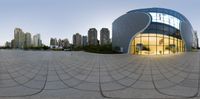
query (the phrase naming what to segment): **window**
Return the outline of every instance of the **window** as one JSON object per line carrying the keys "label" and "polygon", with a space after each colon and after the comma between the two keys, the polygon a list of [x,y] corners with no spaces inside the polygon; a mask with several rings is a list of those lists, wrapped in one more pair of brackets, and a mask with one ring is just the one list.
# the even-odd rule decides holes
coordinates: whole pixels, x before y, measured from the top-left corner
{"label": "window", "polygon": [[138,36],[132,40],[130,50],[132,54],[150,55],[158,54],[156,55],[163,54],[171,54],[179,52],[183,52],[184,50],[184,43],[182,39],[179,39],[175,37],[161,34],[149,33],[148,36],[146,34],[142,34],[142,36],[140,32],[140,34],[136,34],[141,36]]}
{"label": "window", "polygon": [[171,15],[166,14],[162,13],[150,12],[150,14],[152,17],[152,22],[156,22],[166,24],[174,27],[178,29],[179,29],[180,20],[177,18]]}

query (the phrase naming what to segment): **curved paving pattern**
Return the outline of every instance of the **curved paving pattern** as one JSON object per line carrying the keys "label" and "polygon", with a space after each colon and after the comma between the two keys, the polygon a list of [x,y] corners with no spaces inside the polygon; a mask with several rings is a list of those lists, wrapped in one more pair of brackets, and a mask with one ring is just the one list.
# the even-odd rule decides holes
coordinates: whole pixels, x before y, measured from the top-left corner
{"label": "curved paving pattern", "polygon": [[138,56],[121,54],[109,55],[96,54],[81,52],[60,52],[24,51],[0,50],[0,98],[13,97],[41,97],[45,96],[56,97],[63,97],[88,99],[93,98],[97,99],[108,98],[120,99],[145,98],[192,98],[199,97],[200,79],[200,66],[199,64],[200,60],[200,56],[199,52],[195,52],[181,53],[177,55],[153,56]]}

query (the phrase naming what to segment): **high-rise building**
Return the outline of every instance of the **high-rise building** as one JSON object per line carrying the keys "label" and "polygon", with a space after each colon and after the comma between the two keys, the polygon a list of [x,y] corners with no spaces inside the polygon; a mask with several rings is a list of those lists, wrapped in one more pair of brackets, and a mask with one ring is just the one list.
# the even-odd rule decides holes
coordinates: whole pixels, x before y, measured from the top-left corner
{"label": "high-rise building", "polygon": [[97,39],[97,30],[95,28],[91,28],[90,30],[89,28],[88,35],[88,44],[91,45],[97,45],[98,40]]}
{"label": "high-rise building", "polygon": [[13,38],[11,41],[11,47],[14,48],[15,48],[15,40]]}
{"label": "high-rise building", "polygon": [[28,47],[26,48],[31,47],[31,39],[32,41],[31,37],[31,33],[26,32],[28,33],[25,34],[25,47]]}
{"label": "high-rise building", "polygon": [[41,47],[42,45],[42,40],[40,38],[40,34],[37,34],[33,36],[33,46],[36,47]]}
{"label": "high-rise building", "polygon": [[51,38],[50,41],[50,47],[53,48],[57,48],[58,47],[58,43],[56,38]]}
{"label": "high-rise building", "polygon": [[78,33],[77,33],[73,35],[73,45],[76,47],[80,47],[82,45],[81,41],[82,43],[82,38],[80,34]]}
{"label": "high-rise building", "polygon": [[199,48],[199,42],[198,35],[197,31],[194,31],[194,37],[195,35],[194,40],[194,42],[197,44],[193,45],[197,47],[195,48]]}
{"label": "high-rise building", "polygon": [[14,48],[24,48],[25,36],[24,31],[23,33],[22,29],[18,28],[15,28],[14,33]]}
{"label": "high-rise building", "polygon": [[110,43],[110,32],[108,28],[102,28],[100,32],[100,43],[101,45],[105,45]]}
{"label": "high-rise building", "polygon": [[62,46],[63,48],[67,48],[70,47],[69,40],[68,39],[64,39],[63,41],[62,39]]}
{"label": "high-rise building", "polygon": [[14,38],[11,42],[12,49],[13,48],[17,48],[21,49],[31,47],[31,46],[36,47],[41,47],[42,45],[42,40],[40,38],[40,34],[34,35],[32,40],[31,36],[31,32],[30,34],[29,32],[25,33],[21,30],[23,29],[17,28],[15,28],[14,31]]}
{"label": "high-rise building", "polygon": [[72,40],[74,46],[76,43],[76,34],[74,34],[72,39],[73,41]]}
{"label": "high-rise building", "polygon": [[59,39],[58,42],[56,38],[51,38],[50,41],[50,47],[53,48],[59,48],[59,49],[71,47],[70,46],[68,39],[64,39],[64,40]]}
{"label": "high-rise building", "polygon": [[63,47],[62,44],[63,42],[60,38],[58,41],[58,47]]}
{"label": "high-rise building", "polygon": [[87,46],[88,44],[88,37],[86,36],[82,36],[82,44],[83,46]]}

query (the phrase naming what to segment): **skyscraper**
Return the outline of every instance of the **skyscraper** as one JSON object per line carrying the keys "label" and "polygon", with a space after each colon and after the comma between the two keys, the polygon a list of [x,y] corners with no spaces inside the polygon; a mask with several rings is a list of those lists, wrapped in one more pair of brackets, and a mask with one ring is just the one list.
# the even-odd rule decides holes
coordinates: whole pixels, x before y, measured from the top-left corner
{"label": "skyscraper", "polygon": [[40,38],[40,34],[37,34],[33,36],[33,46],[36,47],[41,47],[42,45],[42,40]]}
{"label": "skyscraper", "polygon": [[100,43],[101,45],[105,45],[110,43],[110,32],[108,28],[102,28],[100,32]]}
{"label": "skyscraper", "polygon": [[15,40],[13,38],[11,41],[11,47],[14,48],[15,48]]}
{"label": "skyscraper", "polygon": [[63,48],[66,48],[70,47],[69,40],[68,39],[64,39],[63,41],[62,39],[62,44]]}
{"label": "skyscraper", "polygon": [[28,33],[28,31],[25,35],[25,47],[27,48],[31,47],[31,39],[32,41],[31,37],[31,33]]}
{"label": "skyscraper", "polygon": [[82,36],[82,44],[83,46],[87,46],[88,44],[88,37],[86,36]]}
{"label": "skyscraper", "polygon": [[88,35],[88,44],[91,45],[97,45],[97,40],[98,42],[97,37],[97,30],[95,28],[91,28],[90,30],[89,28]]}
{"label": "skyscraper", "polygon": [[15,28],[14,33],[14,48],[24,48],[25,36],[24,31],[23,33],[22,29],[18,28]]}
{"label": "skyscraper", "polygon": [[50,47],[53,48],[57,48],[58,47],[58,43],[56,38],[51,38],[50,41]]}
{"label": "skyscraper", "polygon": [[82,45],[81,41],[82,43],[82,38],[80,34],[78,33],[77,33],[73,35],[73,45],[76,47],[80,47]]}
{"label": "skyscraper", "polygon": [[74,41],[72,41],[74,46],[75,46],[76,42],[76,35],[74,33],[72,40]]}
{"label": "skyscraper", "polygon": [[199,42],[198,35],[197,31],[194,31],[194,37],[195,35],[194,40],[194,41],[196,44],[195,43],[196,48],[199,48]]}
{"label": "skyscraper", "polygon": [[58,47],[62,48],[63,47],[62,44],[63,43],[61,39],[59,39],[58,42]]}

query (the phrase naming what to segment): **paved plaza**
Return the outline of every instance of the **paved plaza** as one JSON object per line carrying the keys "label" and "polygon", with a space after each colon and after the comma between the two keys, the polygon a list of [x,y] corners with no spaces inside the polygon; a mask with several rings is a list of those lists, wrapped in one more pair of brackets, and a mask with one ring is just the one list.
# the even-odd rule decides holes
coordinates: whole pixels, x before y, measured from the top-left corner
{"label": "paved plaza", "polygon": [[193,52],[181,53],[173,55],[155,56],[145,56],[121,54],[105,54],[107,55],[82,52],[64,52],[42,51],[32,51],[10,50],[0,50],[0,99],[22,99],[20,98],[29,99],[108,99],[122,99],[145,98],[181,98],[200,98],[200,61],[200,52]]}

